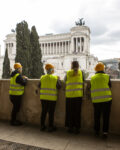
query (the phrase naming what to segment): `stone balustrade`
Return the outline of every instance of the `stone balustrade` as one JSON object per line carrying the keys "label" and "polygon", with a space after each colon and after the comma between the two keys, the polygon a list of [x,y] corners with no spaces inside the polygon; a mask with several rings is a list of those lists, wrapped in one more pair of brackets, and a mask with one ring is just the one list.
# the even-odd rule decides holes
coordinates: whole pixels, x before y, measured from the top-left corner
{"label": "stone balustrade", "polygon": [[[39,95],[39,90],[37,86],[39,82],[39,80],[29,80],[27,85],[25,88],[25,92],[23,97],[22,106],[21,110],[19,114],[19,118],[24,122],[32,124],[40,124],[41,105]],[[113,99],[112,104],[110,122],[110,131],[111,133],[115,133],[120,135],[120,110],[120,80],[112,80],[112,95]],[[90,97],[90,90],[87,88],[90,83],[89,81],[85,81],[84,92],[84,96],[82,106],[81,128],[87,130],[92,130],[93,128],[93,108]],[[10,120],[10,117],[12,106],[9,99],[9,80],[0,80],[0,120]],[[64,85],[63,85],[61,90],[59,90],[58,95],[58,99],[56,107],[55,116],[55,124],[59,127],[64,127],[65,115],[65,94]]]}

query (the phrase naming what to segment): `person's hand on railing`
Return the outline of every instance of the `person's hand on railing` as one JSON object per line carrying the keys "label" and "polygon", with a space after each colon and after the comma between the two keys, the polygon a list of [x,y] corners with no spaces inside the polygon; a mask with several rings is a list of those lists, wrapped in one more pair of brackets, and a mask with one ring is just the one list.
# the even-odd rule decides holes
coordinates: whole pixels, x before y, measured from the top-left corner
{"label": "person's hand on railing", "polygon": [[21,76],[24,78],[22,79],[27,79],[29,78],[25,76]]}

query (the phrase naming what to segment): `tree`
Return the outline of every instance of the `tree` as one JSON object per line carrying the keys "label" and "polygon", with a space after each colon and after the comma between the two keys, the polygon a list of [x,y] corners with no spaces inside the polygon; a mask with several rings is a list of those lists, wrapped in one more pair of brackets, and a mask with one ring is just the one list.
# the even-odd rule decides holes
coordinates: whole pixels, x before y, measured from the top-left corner
{"label": "tree", "polygon": [[6,49],[4,58],[3,67],[3,71],[2,78],[8,79],[9,77],[10,79],[10,61],[8,57],[8,50]]}
{"label": "tree", "polygon": [[39,37],[36,30],[35,26],[34,25],[31,29],[30,39],[31,43],[31,68],[30,77],[35,79],[36,78],[40,78],[40,76],[44,74],[42,59],[42,57],[39,41]]}
{"label": "tree", "polygon": [[30,72],[31,62],[30,58],[31,60],[31,50],[30,35],[30,31],[28,27],[28,25],[26,21],[22,21],[22,22],[17,24],[16,29],[16,54],[15,62],[20,62],[23,67],[23,74],[29,77],[30,77]]}

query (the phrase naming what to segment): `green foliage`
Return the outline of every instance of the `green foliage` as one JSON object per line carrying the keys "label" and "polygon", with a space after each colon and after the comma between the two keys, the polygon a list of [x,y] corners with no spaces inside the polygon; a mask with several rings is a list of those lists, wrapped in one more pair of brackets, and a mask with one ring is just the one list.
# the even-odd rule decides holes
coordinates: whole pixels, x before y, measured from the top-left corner
{"label": "green foliage", "polygon": [[8,50],[6,49],[4,60],[3,65],[3,71],[2,78],[6,79],[10,78],[10,61],[8,57]]}
{"label": "green foliage", "polygon": [[41,51],[39,41],[39,37],[36,30],[35,26],[34,25],[31,29],[30,39],[31,41],[31,72],[30,77],[35,79],[36,78],[40,78],[40,76],[44,74],[43,65],[42,60],[41,62],[42,58]]}
{"label": "green foliage", "polygon": [[15,62],[20,62],[22,64],[23,68],[23,74],[29,77],[30,77],[30,69],[29,69],[31,65],[31,50],[30,35],[30,30],[28,29],[28,25],[26,21],[22,21],[22,22],[17,24],[16,31],[16,55]]}
{"label": "green foliage", "polygon": [[32,27],[31,32],[30,31],[28,27],[28,25],[26,21],[22,21],[22,22],[17,24],[16,31],[16,44],[17,42],[16,49],[16,55],[15,62],[20,62],[22,64],[23,68],[23,74],[29,77],[30,78],[40,78],[44,71],[43,70],[43,65],[41,61],[42,58],[41,51],[39,43],[39,37],[36,30],[35,26]]}

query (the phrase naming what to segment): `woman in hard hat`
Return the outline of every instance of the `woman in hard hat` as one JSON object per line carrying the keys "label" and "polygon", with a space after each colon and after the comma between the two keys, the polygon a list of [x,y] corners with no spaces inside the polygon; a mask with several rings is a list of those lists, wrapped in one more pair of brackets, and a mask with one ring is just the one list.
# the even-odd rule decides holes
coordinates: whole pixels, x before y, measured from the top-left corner
{"label": "woman in hard hat", "polygon": [[73,133],[78,134],[80,129],[81,119],[81,108],[83,93],[83,83],[84,81],[83,76],[83,72],[79,69],[79,65],[78,61],[73,61],[71,65],[71,70],[67,71],[67,76],[66,74],[64,81],[65,79],[66,89],[65,93],[66,97],[66,112],[65,125],[68,129],[66,130],[70,133],[75,132]]}
{"label": "woman in hard hat", "polygon": [[112,98],[112,94],[110,88],[111,88],[111,84],[109,75],[104,72],[105,67],[103,63],[101,62],[99,62],[95,67],[96,74],[91,77],[91,95],[92,101],[94,108],[94,126],[95,134],[98,135],[99,135],[100,129],[100,118],[102,114],[103,124],[103,130],[102,128],[103,133],[103,137],[107,137],[109,128],[109,122],[111,106]]}
{"label": "woman in hard hat", "polygon": [[57,98],[57,89],[60,89],[61,87],[61,83],[58,77],[54,75],[53,76],[54,70],[54,66],[50,64],[46,64],[45,68],[47,73],[46,75],[41,76],[40,81],[40,98],[42,106],[41,119],[41,131],[47,130],[46,129],[45,120],[46,118],[47,112],[49,116],[48,127],[48,131],[51,132],[55,131],[56,129],[54,125],[54,115],[55,109]]}
{"label": "woman in hard hat", "polygon": [[23,124],[21,122],[17,120],[17,115],[20,109],[22,97],[24,93],[24,86],[26,85],[27,81],[27,77],[24,76],[24,77],[20,74],[22,74],[22,65],[20,63],[16,63],[14,64],[14,68],[15,70],[11,73],[10,84],[10,91],[9,89],[10,100],[13,105],[11,116],[11,125],[16,126]]}

